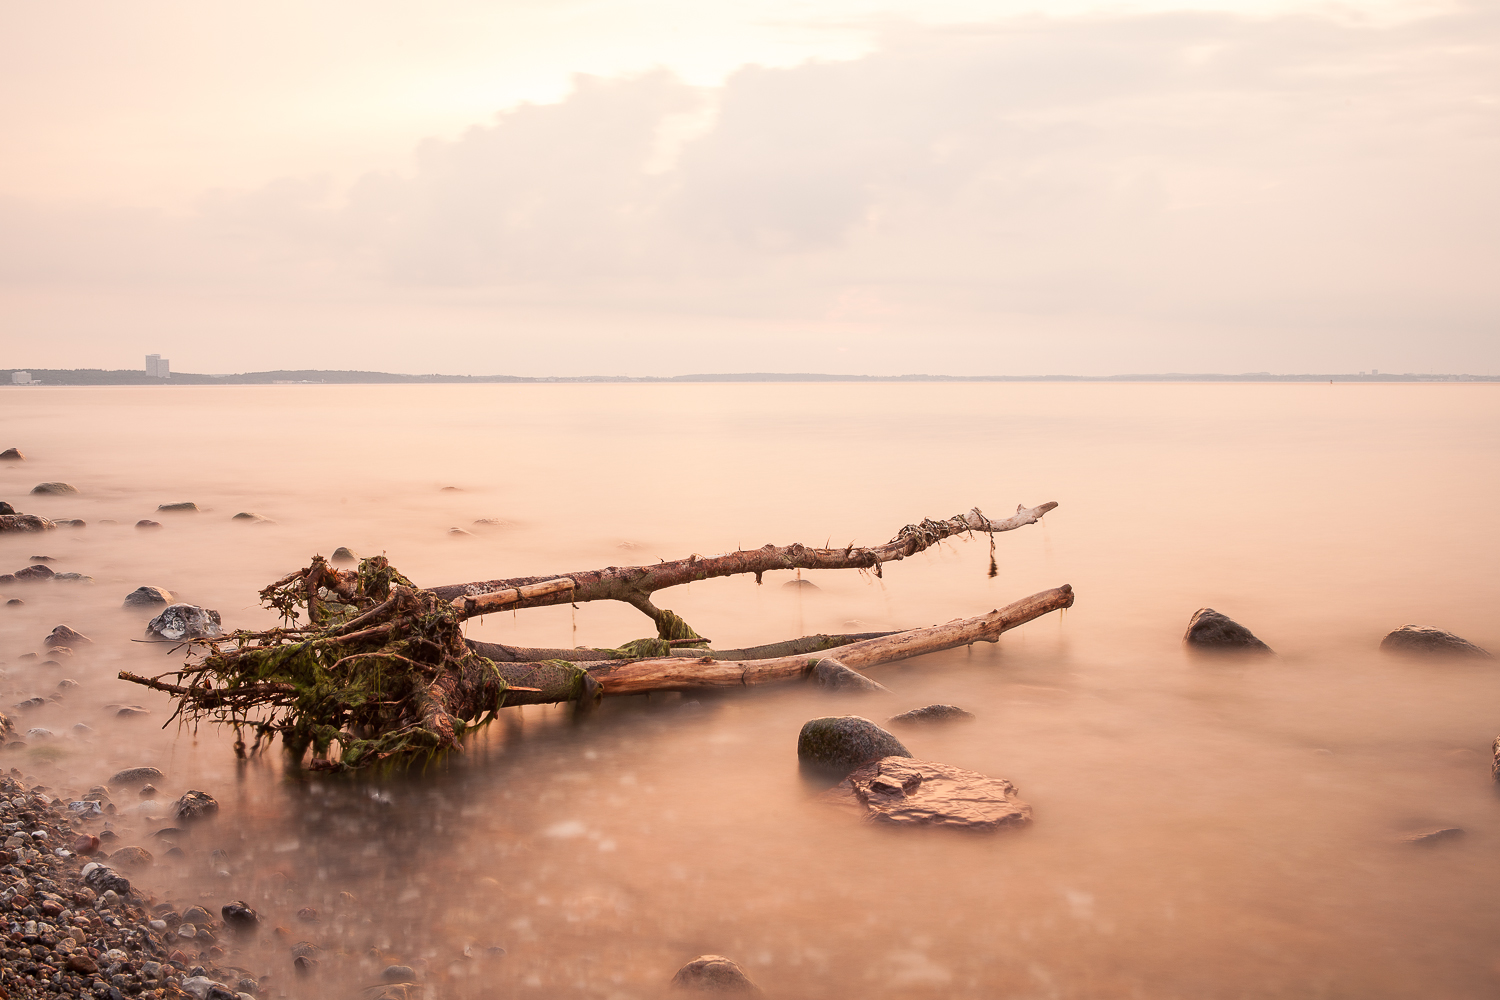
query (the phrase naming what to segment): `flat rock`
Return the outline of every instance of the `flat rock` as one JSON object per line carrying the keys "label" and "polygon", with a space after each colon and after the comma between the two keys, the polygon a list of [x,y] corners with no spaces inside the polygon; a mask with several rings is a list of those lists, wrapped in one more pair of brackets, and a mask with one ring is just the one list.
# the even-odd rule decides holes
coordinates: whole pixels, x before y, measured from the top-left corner
{"label": "flat rock", "polygon": [[1405,655],[1474,658],[1489,658],[1493,656],[1487,650],[1451,633],[1434,628],[1407,624],[1386,634],[1380,645],[1381,651]]}
{"label": "flat rock", "polygon": [[933,704],[894,716],[887,720],[892,725],[908,725],[927,724],[956,721],[971,720],[975,718],[973,714],[956,706],[943,704]]}
{"label": "flat rock", "polygon": [[243,522],[265,524],[274,524],[274,521],[257,513],[249,512],[240,512],[232,516],[231,520]]}
{"label": "flat rock", "polygon": [[163,606],[172,604],[174,599],[171,593],[159,587],[147,586],[141,586],[126,596],[123,603],[123,607],[140,607]]}
{"label": "flat rock", "polygon": [[1266,654],[1274,651],[1244,626],[1210,608],[1202,608],[1193,615],[1183,639],[1184,644],[1196,650],[1212,652],[1232,652]]}
{"label": "flat rock", "polygon": [[986,833],[1030,824],[1032,807],[1018,798],[1011,782],[942,763],[912,759],[908,756],[891,756],[862,765],[821,798],[861,814],[867,821],[906,826],[932,826]]}
{"label": "flat rock", "polygon": [[758,994],[762,992],[735,962],[722,956],[704,955],[691,961],[679,969],[670,982],[673,989],[707,992]]}
{"label": "flat rock", "polygon": [[79,492],[76,488],[67,483],[57,482],[49,482],[36,485],[30,492],[33,494],[75,494]]}
{"label": "flat rock", "polygon": [[56,573],[52,579],[59,582],[94,583],[94,577],[84,574],[73,572]]}
{"label": "flat rock", "polygon": [[38,581],[52,579],[56,574],[47,564],[33,564],[16,571],[14,576],[17,581]]}
{"label": "flat rock", "polygon": [[868,762],[894,756],[908,758],[913,756],[896,737],[864,717],[850,716],[817,718],[805,723],[799,734],[797,751],[802,766],[843,776]]}
{"label": "flat rock", "polygon": [[1402,838],[1402,842],[1417,846],[1429,847],[1464,837],[1465,831],[1461,828],[1454,827],[1430,830],[1408,835]]}
{"label": "flat rock", "polygon": [[52,523],[58,527],[79,528],[83,528],[87,526],[87,521],[75,518],[70,519],[65,518],[56,520]]}
{"label": "flat rock", "polygon": [[25,455],[16,448],[12,447],[0,453],[0,461],[25,461]]}
{"label": "flat rock", "polygon": [[195,502],[176,502],[174,503],[160,504],[157,509],[162,512],[198,512],[199,509]]}
{"label": "flat rock", "polygon": [[60,624],[44,639],[44,647],[50,647],[55,646],[67,648],[92,644],[93,640],[71,628]]}
{"label": "flat rock", "polygon": [[175,640],[187,638],[214,638],[223,634],[219,612],[187,604],[171,604],[148,622],[145,633],[148,638]]}
{"label": "flat rock", "polygon": [[141,766],[122,770],[114,774],[109,780],[108,784],[120,788],[133,788],[163,779],[163,774],[159,769],[149,766]]}

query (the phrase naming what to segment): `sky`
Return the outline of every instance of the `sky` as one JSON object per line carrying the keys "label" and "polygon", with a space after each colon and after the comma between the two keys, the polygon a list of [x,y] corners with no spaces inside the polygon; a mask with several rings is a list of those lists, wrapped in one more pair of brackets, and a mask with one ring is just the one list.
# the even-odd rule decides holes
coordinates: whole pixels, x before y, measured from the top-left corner
{"label": "sky", "polygon": [[0,1],[0,368],[139,368],[152,352],[193,373],[308,368],[517,375],[666,375],[702,372],[1010,374],[1188,372],[1500,372],[1500,4],[1459,0],[1123,2],[975,0],[589,0],[323,0],[319,3],[134,0],[129,4]]}

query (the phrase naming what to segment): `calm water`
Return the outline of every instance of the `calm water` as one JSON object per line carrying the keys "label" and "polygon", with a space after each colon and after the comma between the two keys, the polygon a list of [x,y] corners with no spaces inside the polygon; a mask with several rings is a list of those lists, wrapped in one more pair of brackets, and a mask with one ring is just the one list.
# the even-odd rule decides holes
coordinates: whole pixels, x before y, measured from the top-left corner
{"label": "calm water", "polygon": [[[135,881],[162,898],[213,905],[247,898],[277,930],[222,961],[271,978],[273,996],[352,997],[392,961],[421,968],[433,997],[647,997],[699,953],[730,955],[775,997],[1490,998],[1500,991],[1500,805],[1489,778],[1489,743],[1500,730],[1500,667],[1389,662],[1374,649],[1386,630],[1406,622],[1434,625],[1500,649],[1496,446],[1500,393],[1486,385],[828,385],[37,388],[0,391],[0,447],[19,446],[31,460],[0,470],[0,496],[26,511],[88,520],[88,528],[0,539],[0,571],[40,553],[96,582],[7,587],[25,606],[0,608],[0,704],[22,727],[53,730],[0,760],[61,790],[84,790],[121,767],[152,763],[166,772],[159,806],[116,792],[118,845],[145,845],[159,861]],[[125,593],[147,583],[221,611],[229,627],[270,624],[255,591],[338,544],[381,553],[426,585],[624,564],[769,543],[883,542],[905,523],[980,507],[995,517],[1050,499],[1062,504],[1043,524],[998,536],[999,577],[988,580],[985,542],[958,543],[886,568],[885,580],[813,572],[816,593],[746,580],[710,581],[658,596],[722,648],[823,631],[917,626],[982,612],[1043,588],[1071,582],[1078,604],[984,646],[872,670],[894,693],[874,701],[792,687],[706,698],[620,699],[580,726],[559,709],[510,710],[463,758],[398,778],[287,778],[276,759],[237,766],[226,732],[161,730],[169,702],[113,678],[118,669],[166,670],[162,649],[135,643],[146,615],[119,608]],[[808,717],[854,712],[878,719],[937,700],[969,708],[977,723],[907,736],[914,754],[1011,779],[1036,811],[1031,830],[989,838],[867,829],[811,801],[796,772],[795,734]],[[586,605],[488,617],[471,636],[534,645],[613,644],[651,632],[626,606]],[[1207,604],[1253,627],[1281,656],[1240,666],[1190,662],[1178,645],[1189,614]],[[224,812],[166,858],[166,803],[190,786],[215,793]],[[59,670],[18,659],[62,622],[98,643]],[[58,703],[27,714],[9,708],[66,676],[81,682]],[[317,977],[294,982],[289,948],[304,939],[323,948]],[[1403,834],[1452,825],[1468,835],[1430,850],[1400,843]],[[78,497],[26,496],[35,482],[70,481]],[[446,532],[488,516],[508,523],[464,538]],[[199,515],[156,515],[156,505],[188,499]],[[115,720],[120,702],[151,708],[147,720]],[[231,522],[241,509],[265,514],[275,526]],[[165,522],[159,533],[130,527],[142,516]]]}

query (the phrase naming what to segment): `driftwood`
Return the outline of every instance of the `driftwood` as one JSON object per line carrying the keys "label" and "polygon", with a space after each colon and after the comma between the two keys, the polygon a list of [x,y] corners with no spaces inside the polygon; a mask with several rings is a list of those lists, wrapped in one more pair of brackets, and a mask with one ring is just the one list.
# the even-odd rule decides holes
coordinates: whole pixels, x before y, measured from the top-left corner
{"label": "driftwood", "polygon": [[[886,546],[834,549],[775,545],[711,558],[695,556],[654,566],[614,567],[559,576],[487,581],[425,590],[417,587],[380,557],[364,560],[357,571],[335,571],[322,557],[262,590],[262,601],[282,614],[285,627],[190,641],[202,658],[154,678],[122,670],[120,677],[172,695],[178,700],[173,718],[195,723],[204,718],[236,728],[238,753],[254,752],[280,735],[289,754],[299,762],[312,747],[314,767],[357,767],[393,758],[459,748],[466,732],[492,719],[503,706],[571,702],[584,712],[604,697],[681,690],[740,687],[812,678],[827,685],[880,687],[857,672],[875,665],[980,641],[996,641],[1002,632],[1073,602],[1071,587],[1047,590],[982,616],[901,632],[809,636],[763,646],[716,651],[675,613],[655,607],[649,597],[660,589],[714,577],[800,568],[873,570],[955,535],[983,532],[992,534],[1034,523],[1057,504],[1047,503],[997,523],[979,512],[907,526]],[[465,640],[461,622],[483,612],[607,599],[628,602],[653,618],[658,635],[612,648],[541,649]],[[255,733],[254,746],[244,747],[245,729]]]}

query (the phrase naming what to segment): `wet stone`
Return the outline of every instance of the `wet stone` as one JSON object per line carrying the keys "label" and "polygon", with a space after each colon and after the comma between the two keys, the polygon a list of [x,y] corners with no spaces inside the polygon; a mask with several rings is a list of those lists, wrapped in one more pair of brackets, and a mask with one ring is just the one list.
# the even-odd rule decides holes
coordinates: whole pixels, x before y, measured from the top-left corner
{"label": "wet stone", "polygon": [[1410,656],[1464,658],[1490,658],[1492,653],[1454,634],[1434,628],[1407,624],[1386,634],[1380,645],[1381,651]]}
{"label": "wet stone", "polygon": [[799,735],[797,750],[799,760],[805,768],[841,776],[870,761],[892,756],[909,757],[913,756],[897,738],[868,719],[852,716],[817,718],[805,723]]}
{"label": "wet stone", "polygon": [[934,704],[893,716],[886,721],[892,725],[914,725],[973,720],[975,715],[956,706],[944,704]]}
{"label": "wet stone", "polygon": [[56,575],[52,569],[44,564],[35,564],[16,571],[13,575],[17,581],[37,581],[48,580]]}
{"label": "wet stone", "polygon": [[0,453],[0,461],[25,461],[25,455],[16,448],[12,447]]}
{"label": "wet stone", "polygon": [[164,774],[158,769],[150,766],[141,766],[126,769],[116,772],[109,780],[108,785],[126,788],[132,788],[144,784],[162,779]]}
{"label": "wet stone", "polygon": [[145,607],[170,605],[174,601],[171,593],[162,588],[151,586],[141,586],[126,596],[123,603],[123,607]]}
{"label": "wet stone", "polygon": [[148,622],[145,632],[148,638],[175,640],[187,638],[213,638],[222,635],[221,621],[219,612],[187,604],[172,604]]}
{"label": "wet stone", "polygon": [[219,805],[215,799],[207,793],[199,790],[189,790],[183,794],[175,804],[172,814],[179,820],[189,821],[205,818],[216,814],[219,809]]}
{"label": "wet stone", "polygon": [[141,519],[136,522],[136,528],[141,529],[153,529],[160,528],[161,524],[156,521],[148,519]]}
{"label": "wet stone", "polygon": [[354,563],[360,560],[359,555],[345,546],[340,546],[333,551],[330,560],[331,562],[340,563]]}
{"label": "wet stone", "polygon": [[123,847],[111,853],[109,860],[112,866],[131,872],[144,870],[150,868],[154,863],[154,857],[147,851],[139,847]]}
{"label": "wet stone", "polygon": [[1211,608],[1204,608],[1194,612],[1183,640],[1184,644],[1193,649],[1208,652],[1228,652],[1266,654],[1273,652],[1271,648],[1244,626]]}
{"label": "wet stone", "polygon": [[929,826],[989,833],[1031,823],[1031,807],[1017,797],[1015,787],[1008,781],[942,763],[918,760],[907,757],[888,757],[862,766],[824,795],[824,800],[859,813],[866,821],[902,826]]}
{"label": "wet stone", "polygon": [[30,492],[34,494],[49,494],[53,495],[74,494],[79,492],[76,488],[67,483],[59,482],[49,482],[36,485]]}
{"label": "wet stone", "polygon": [[762,992],[735,962],[722,956],[714,955],[704,955],[686,964],[678,970],[671,981],[673,990],[750,994],[758,994]]}
{"label": "wet stone", "polygon": [[1403,838],[1404,842],[1415,846],[1430,847],[1462,838],[1466,834],[1462,828],[1453,827],[1425,831],[1409,835]]}
{"label": "wet stone", "polygon": [[222,907],[221,914],[225,925],[242,933],[251,933],[258,929],[260,923],[260,919],[256,911],[243,901],[234,901]]}
{"label": "wet stone", "polygon": [[162,512],[198,512],[199,509],[195,502],[176,502],[159,505],[157,509]]}
{"label": "wet stone", "polygon": [[45,639],[43,645],[47,647],[57,646],[55,647],[71,648],[86,645],[91,645],[93,641],[88,637],[65,625],[59,624]]}
{"label": "wet stone", "polygon": [[408,966],[402,965],[389,965],[383,971],[381,977],[384,982],[395,984],[416,982],[417,978],[415,970]]}

